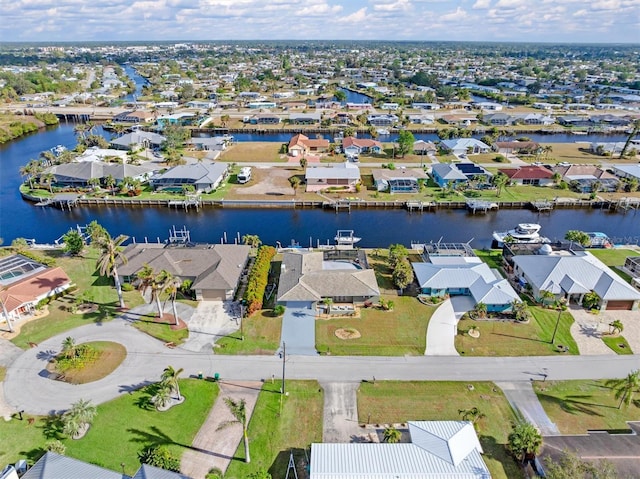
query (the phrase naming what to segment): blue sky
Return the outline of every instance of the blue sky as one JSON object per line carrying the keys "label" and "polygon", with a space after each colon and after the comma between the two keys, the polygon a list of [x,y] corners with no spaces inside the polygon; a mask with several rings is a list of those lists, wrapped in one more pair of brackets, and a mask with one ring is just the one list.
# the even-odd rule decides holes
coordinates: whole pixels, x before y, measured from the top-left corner
{"label": "blue sky", "polygon": [[221,0],[0,0],[0,41],[165,40],[304,39],[523,41],[613,43],[640,43],[640,0]]}

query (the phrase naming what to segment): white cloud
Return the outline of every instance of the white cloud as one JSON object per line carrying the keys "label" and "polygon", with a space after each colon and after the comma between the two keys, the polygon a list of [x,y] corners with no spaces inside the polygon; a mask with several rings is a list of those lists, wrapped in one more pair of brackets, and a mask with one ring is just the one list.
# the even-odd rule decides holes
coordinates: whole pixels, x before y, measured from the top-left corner
{"label": "white cloud", "polygon": [[491,0],[477,0],[472,7],[474,9],[487,9],[489,8],[491,4]]}
{"label": "white cloud", "polygon": [[376,2],[373,6],[373,11],[391,12],[400,11],[404,11],[408,10],[411,6],[409,0],[397,0],[390,2]]}
{"label": "white cloud", "polygon": [[367,11],[367,7],[364,7],[351,14],[338,19],[339,22],[344,23],[360,23],[368,18]]}
{"label": "white cloud", "polygon": [[443,15],[441,15],[439,19],[446,22],[455,22],[465,20],[469,18],[469,16],[465,10],[460,7],[456,7],[458,8],[454,11]]}

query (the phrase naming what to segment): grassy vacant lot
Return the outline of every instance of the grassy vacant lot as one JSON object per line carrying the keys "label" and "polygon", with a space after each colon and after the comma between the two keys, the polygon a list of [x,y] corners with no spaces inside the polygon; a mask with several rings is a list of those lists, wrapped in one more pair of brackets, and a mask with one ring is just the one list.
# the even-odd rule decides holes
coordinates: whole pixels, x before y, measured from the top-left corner
{"label": "grassy vacant lot", "polygon": [[[282,316],[277,317],[272,314],[271,310],[263,310],[243,320],[243,331],[238,330],[230,335],[220,339],[216,342],[217,346],[213,351],[217,354],[224,354],[233,355],[240,354],[244,355],[267,354],[274,354],[279,346],[281,330]],[[244,340],[242,340],[242,334],[244,334]]]}
{"label": "grassy vacant lot", "polygon": [[[464,355],[471,356],[533,356],[559,354],[555,347],[551,344],[551,340],[558,316],[558,311],[529,305],[533,318],[528,324],[524,324],[508,321],[481,321],[464,320],[458,323],[458,334],[455,339],[455,344],[457,351]],[[566,354],[578,354],[578,348],[570,333],[570,328],[574,320],[569,312],[562,312],[554,344],[568,346],[569,350]],[[480,332],[480,338],[475,339],[466,334],[471,326],[476,326]]]}
{"label": "grassy vacant lot", "polygon": [[584,434],[589,430],[603,430],[607,429],[620,430],[628,430],[625,421],[636,420],[640,414],[640,408],[632,402],[628,408],[623,405],[621,409],[618,409],[619,400],[615,399],[612,390],[604,384],[602,380],[577,380],[573,381],[556,381],[534,382],[534,388],[539,399],[547,414],[563,434]]}
{"label": "grassy vacant lot", "polygon": [[369,382],[362,383],[358,392],[358,406],[359,422],[375,424],[402,423],[412,420],[460,420],[459,410],[476,407],[487,416],[478,422],[478,433],[484,452],[484,458],[494,479],[513,479],[522,477],[520,470],[504,448],[510,429],[510,424],[514,419],[512,411],[501,391],[490,382],[474,382],[472,391],[467,383],[455,382],[412,382],[378,381],[374,384]]}
{"label": "grassy vacant lot", "polygon": [[[321,353],[336,355],[373,355],[382,356],[409,355],[423,355],[426,347],[426,332],[428,324],[435,307],[423,305],[414,297],[405,296],[399,297],[385,297],[393,301],[395,305],[393,311],[386,311],[375,308],[361,309],[361,318],[348,318],[316,321],[316,348]],[[357,339],[342,340],[335,336],[335,331],[340,328],[355,328],[361,333],[361,337]]]}
{"label": "grassy vacant lot", "polygon": [[190,447],[192,441],[213,404],[218,393],[218,387],[216,383],[194,380],[181,380],[181,392],[187,398],[183,404],[161,413],[146,407],[148,395],[143,391],[137,391],[99,406],[98,413],[90,430],[84,438],[76,441],[65,438],[61,433],[61,425],[57,417],[35,417],[36,421],[30,425],[27,420],[20,421],[15,419],[9,422],[0,421],[0,437],[11,438],[10,442],[4,441],[0,454],[0,463],[7,464],[26,457],[30,462],[34,462],[45,452],[43,448],[48,440],[59,439],[67,446],[66,455],[118,471],[122,470],[121,463],[125,464],[125,472],[131,476],[139,467],[137,452],[152,445],[167,445],[172,452],[179,457],[186,448]]}
{"label": "grassy vacant lot", "polygon": [[[44,251],[43,256],[55,259],[56,265],[61,267],[68,275],[78,288],[74,293],[54,301],[48,305],[49,315],[23,324],[19,335],[12,340],[17,346],[27,349],[29,342],[38,343],[55,335],[82,325],[101,322],[110,320],[116,315],[119,304],[117,294],[111,279],[100,276],[95,267],[99,252],[94,248],[86,248],[82,257],[70,257],[59,251]],[[84,314],[72,314],[67,309],[74,303],[74,298],[81,298],[85,301],[93,302],[99,305],[99,312]],[[125,303],[129,308],[144,303],[139,291],[124,292]]]}
{"label": "grassy vacant lot", "polygon": [[263,468],[268,470],[274,478],[285,477],[290,452],[294,451],[299,479],[307,478],[305,449],[309,449],[311,442],[322,442],[323,393],[317,381],[287,381],[286,386],[288,396],[284,399],[279,393],[282,383],[276,380],[274,383],[266,382],[259,397],[250,422],[248,433],[250,441],[251,463],[244,463],[244,445],[240,443],[235,455],[226,472],[225,479],[243,479],[253,472]]}
{"label": "grassy vacant lot", "polygon": [[233,145],[222,154],[222,159],[227,162],[283,162],[280,156],[281,144],[277,142],[240,142]]}
{"label": "grassy vacant lot", "polygon": [[546,163],[567,162],[579,164],[598,164],[609,159],[606,157],[597,155],[589,151],[589,143],[541,143],[541,146],[551,146],[552,150],[546,159],[543,154],[538,160],[534,159],[531,161],[542,161]]}

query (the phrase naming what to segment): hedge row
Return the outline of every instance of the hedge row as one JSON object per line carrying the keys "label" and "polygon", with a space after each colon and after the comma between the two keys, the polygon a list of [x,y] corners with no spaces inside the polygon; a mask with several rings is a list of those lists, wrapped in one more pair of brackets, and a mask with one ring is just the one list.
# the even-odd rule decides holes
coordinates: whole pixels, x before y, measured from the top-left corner
{"label": "hedge row", "polygon": [[247,288],[244,295],[244,299],[247,305],[247,314],[250,315],[262,308],[263,302],[263,298],[268,281],[268,277],[272,258],[275,256],[276,252],[275,248],[270,246],[262,246],[259,249],[254,263],[249,274]]}

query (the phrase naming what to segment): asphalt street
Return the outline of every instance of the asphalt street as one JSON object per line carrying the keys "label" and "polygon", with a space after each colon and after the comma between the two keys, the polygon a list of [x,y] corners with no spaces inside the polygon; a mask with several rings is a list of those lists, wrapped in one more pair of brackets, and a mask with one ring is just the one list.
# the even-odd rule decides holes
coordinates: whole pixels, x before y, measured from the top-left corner
{"label": "asphalt street", "polygon": [[[10,406],[34,414],[45,414],[66,409],[78,399],[88,399],[95,403],[101,403],[136,389],[147,383],[157,381],[166,365],[185,369],[185,376],[194,375],[201,371],[210,376],[217,372],[224,380],[260,380],[282,376],[282,360],[276,356],[226,356],[168,348],[119,318],[107,323],[87,325],[49,339],[19,356],[8,369],[4,385],[5,399]],[[547,380],[619,378],[640,367],[640,355],[604,356],[488,357],[429,357],[423,356],[377,357],[300,356],[286,355],[286,379],[316,379],[328,382],[348,382],[368,379],[389,380],[519,381],[540,380],[546,375]],[[127,358],[113,373],[101,380],[85,385],[73,385],[47,378],[45,368],[47,361],[60,350],[62,340],[72,335],[78,343],[99,340],[108,340],[122,343],[128,351]]]}

